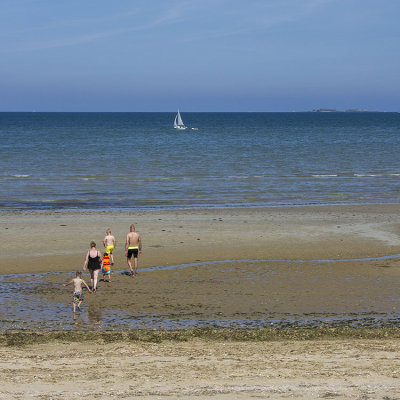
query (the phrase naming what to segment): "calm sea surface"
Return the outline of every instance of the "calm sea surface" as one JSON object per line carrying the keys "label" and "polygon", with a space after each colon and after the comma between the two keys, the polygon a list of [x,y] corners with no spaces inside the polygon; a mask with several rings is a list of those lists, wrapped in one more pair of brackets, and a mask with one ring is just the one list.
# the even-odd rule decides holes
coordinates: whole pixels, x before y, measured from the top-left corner
{"label": "calm sea surface", "polygon": [[341,204],[352,203],[400,203],[400,113],[181,113],[185,124],[197,130],[178,131],[173,129],[174,113],[0,113],[0,210],[106,209],[150,209],[159,208],[280,205]]}

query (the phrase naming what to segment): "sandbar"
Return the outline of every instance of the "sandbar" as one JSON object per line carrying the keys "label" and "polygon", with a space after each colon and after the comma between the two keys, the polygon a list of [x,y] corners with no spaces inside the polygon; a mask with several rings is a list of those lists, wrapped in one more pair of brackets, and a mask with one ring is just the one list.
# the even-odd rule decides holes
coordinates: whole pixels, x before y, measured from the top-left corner
{"label": "sandbar", "polygon": [[82,268],[85,253],[92,239],[97,243],[99,249],[103,250],[102,242],[106,229],[110,228],[117,240],[117,247],[114,255],[117,269],[126,268],[124,242],[131,223],[135,224],[143,239],[143,254],[139,261],[140,268],[217,260],[272,259],[305,260],[363,258],[383,256],[400,253],[400,224],[398,220],[400,205],[350,205],[294,207],[244,208],[141,211],[66,211],[42,212],[0,212],[2,253],[0,261],[0,273],[32,273],[50,271],[72,271]]}

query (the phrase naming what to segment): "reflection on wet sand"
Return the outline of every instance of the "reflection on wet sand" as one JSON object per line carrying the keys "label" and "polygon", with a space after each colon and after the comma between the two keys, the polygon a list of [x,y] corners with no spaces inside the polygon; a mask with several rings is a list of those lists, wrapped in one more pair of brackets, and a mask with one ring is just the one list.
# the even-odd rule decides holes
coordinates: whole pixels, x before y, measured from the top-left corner
{"label": "reflection on wet sand", "polygon": [[98,325],[102,325],[103,321],[102,311],[99,305],[94,304],[90,304],[88,308],[87,313],[85,313],[87,317],[87,323],[94,326]]}
{"label": "reflection on wet sand", "polygon": [[100,328],[103,324],[103,317],[101,308],[97,305],[89,305],[89,307],[80,311],[76,313],[72,313],[75,328],[85,326],[95,328]]}

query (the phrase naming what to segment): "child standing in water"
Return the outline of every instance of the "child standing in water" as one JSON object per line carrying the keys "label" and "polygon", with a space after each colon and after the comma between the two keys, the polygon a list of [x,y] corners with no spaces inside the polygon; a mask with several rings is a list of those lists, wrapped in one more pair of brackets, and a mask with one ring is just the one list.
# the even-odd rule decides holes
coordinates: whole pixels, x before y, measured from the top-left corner
{"label": "child standing in water", "polygon": [[107,229],[105,239],[104,237],[103,243],[106,250],[104,251],[110,255],[111,265],[115,264],[114,263],[113,254],[112,254],[114,249],[116,246],[116,241],[115,237],[111,234],[111,230],[109,229]]}
{"label": "child standing in water", "polygon": [[71,280],[70,282],[63,284],[63,286],[67,286],[71,284],[74,284],[73,300],[73,311],[75,314],[76,310],[76,306],[80,312],[80,307],[83,300],[82,289],[82,285],[83,285],[88,289],[89,293],[93,293],[92,292],[86,283],[82,278],[82,272],[78,271],[76,273],[76,277]]}
{"label": "child standing in water", "polygon": [[111,283],[111,275],[110,258],[110,254],[106,253],[104,253],[102,263],[102,267],[103,281],[106,282],[106,278],[105,280],[106,275],[108,275],[108,282]]}

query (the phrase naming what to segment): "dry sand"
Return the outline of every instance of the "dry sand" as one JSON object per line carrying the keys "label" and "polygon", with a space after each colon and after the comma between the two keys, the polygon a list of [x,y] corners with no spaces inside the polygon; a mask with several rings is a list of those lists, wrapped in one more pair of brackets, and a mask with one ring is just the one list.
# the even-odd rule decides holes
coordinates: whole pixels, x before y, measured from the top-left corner
{"label": "dry sand", "polygon": [[113,343],[104,345],[100,343],[54,343],[16,348],[0,347],[0,399],[112,399],[116,398],[175,399],[248,399],[257,398],[280,399],[292,398],[301,399],[400,399],[400,339],[394,340],[333,340],[253,342],[221,342],[197,340],[186,342],[138,343]]}
{"label": "dry sand", "polygon": [[[98,294],[85,296],[85,308],[107,301],[110,307],[132,309],[139,314],[179,315],[185,317],[267,318],[301,314],[342,314],[370,312],[399,313],[400,263],[398,258],[323,264],[307,261],[303,263],[268,262],[268,269],[255,262],[210,264],[169,271],[145,271],[149,267],[222,260],[296,260],[349,259],[387,256],[400,253],[399,205],[366,205],[314,207],[128,212],[1,213],[1,244],[0,274],[47,271],[72,271],[81,268],[89,242],[93,240],[101,244],[106,228],[110,227],[117,239],[115,270],[127,267],[123,249],[125,236],[132,222],[143,237],[143,254],[139,262],[139,276],[135,279],[115,274],[110,286],[102,282]],[[29,398],[47,399],[92,398],[212,398],[292,398],[399,399],[400,340],[339,339],[335,340],[251,342],[228,342],[193,340],[188,342],[136,343],[54,343],[24,347],[0,347],[0,398],[10,399]],[[70,290],[61,291],[55,277],[41,295],[48,300],[69,301]]]}

